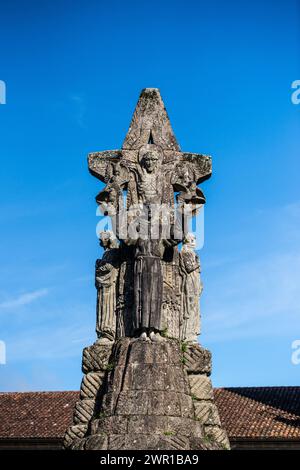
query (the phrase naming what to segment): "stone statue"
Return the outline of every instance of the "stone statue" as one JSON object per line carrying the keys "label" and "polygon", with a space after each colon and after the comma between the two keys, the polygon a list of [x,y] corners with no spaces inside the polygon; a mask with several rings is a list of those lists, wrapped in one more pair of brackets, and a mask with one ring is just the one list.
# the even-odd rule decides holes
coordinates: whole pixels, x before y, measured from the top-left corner
{"label": "stone statue", "polygon": [[[119,253],[122,258],[125,252],[124,246],[131,247],[131,261],[128,257],[121,264],[118,283],[114,285],[117,307],[117,328],[118,336],[135,336],[145,340],[149,338],[154,341],[161,340],[161,332],[172,325],[172,334],[179,339],[187,335],[181,330],[189,328],[190,322],[182,321],[183,311],[178,311],[185,304],[185,317],[195,318],[194,313],[187,313],[189,308],[196,309],[196,303],[184,297],[200,294],[195,285],[194,294],[189,294],[192,288],[192,281],[200,270],[193,272],[185,268],[185,259],[191,256],[185,243],[181,257],[176,248],[183,240],[187,234],[188,218],[193,216],[205,201],[202,190],[197,186],[211,175],[211,158],[204,155],[180,152],[159,94],[155,89],[147,89],[140,101],[123,145],[122,150],[98,152],[89,155],[89,168],[92,174],[105,183],[104,189],[97,195],[96,200],[104,214],[111,217],[113,230],[120,243]],[[127,294],[129,283],[133,289],[132,296]],[[180,284],[180,270],[185,273]],[[185,215],[185,208],[189,208],[188,216]],[[180,297],[185,300],[178,303]],[[179,266],[180,258],[182,267]]]}
{"label": "stone statue", "polygon": [[159,220],[156,209],[152,206],[162,204],[164,180],[160,172],[162,160],[162,154],[159,148],[153,145],[149,144],[140,149],[139,154],[140,167],[137,167],[136,178],[136,190],[139,207],[142,207],[144,211],[144,216],[141,221],[142,225],[138,230],[142,232],[135,242],[134,270],[134,333],[139,334],[141,339],[146,340],[148,336],[152,341],[157,341],[162,338],[159,334],[161,327],[161,311],[163,280],[162,265],[161,259],[163,254],[163,245],[161,240],[151,238],[151,229],[156,221],[159,225]]}
{"label": "stone statue", "polygon": [[148,334],[152,341],[157,341],[162,339],[160,335],[161,327],[161,315],[162,293],[163,283],[162,264],[161,260],[162,254],[162,248],[160,240],[149,240],[138,239],[135,251],[134,280],[134,332],[140,334],[141,339],[146,340]]}
{"label": "stone statue", "polygon": [[200,319],[199,298],[202,291],[202,284],[200,280],[200,262],[198,257],[194,250],[196,246],[196,237],[192,234],[188,233],[183,241],[183,245],[180,255],[182,274],[183,278],[182,289],[182,310],[183,318],[182,339],[188,343],[197,343],[200,332]]}
{"label": "stone statue", "polygon": [[151,204],[157,204],[162,203],[163,197],[163,193],[164,179],[160,172],[162,161],[162,154],[160,148],[152,144],[148,144],[140,149],[139,154],[140,167],[138,167],[137,180],[137,189],[139,202],[147,205]]}
{"label": "stone statue", "polygon": [[195,252],[195,237],[188,233],[188,219],[196,214],[199,207],[206,202],[199,185],[212,175],[211,160],[209,156],[181,151],[174,134],[158,89],[144,89],[141,94],[127,134],[121,149],[90,153],[88,159],[89,171],[105,185],[96,198],[103,214],[111,217],[113,231],[101,232],[100,242],[105,250],[102,259],[96,261],[97,313],[97,342],[83,350],[82,370],[84,374],[81,385],[80,397],[75,406],[73,423],[65,433],[64,448],[83,450],[159,450],[186,451],[229,448],[228,438],[221,425],[209,376],[211,372],[211,353],[197,343],[200,326],[199,298],[201,291],[199,259]]}
{"label": "stone statue", "polygon": [[117,290],[117,285],[119,262],[118,243],[112,231],[104,231],[100,233],[100,244],[105,250],[102,259],[97,259],[95,273],[95,282],[97,290],[97,314],[96,331],[99,343],[108,343],[114,341],[116,334],[116,312]]}

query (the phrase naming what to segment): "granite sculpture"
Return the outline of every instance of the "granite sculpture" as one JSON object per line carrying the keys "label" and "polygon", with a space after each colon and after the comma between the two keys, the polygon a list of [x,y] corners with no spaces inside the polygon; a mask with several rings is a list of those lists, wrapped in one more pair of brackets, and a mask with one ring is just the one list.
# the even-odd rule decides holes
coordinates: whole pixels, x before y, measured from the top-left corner
{"label": "granite sculpture", "polygon": [[199,345],[200,323],[199,298],[202,291],[200,276],[200,261],[195,249],[196,237],[188,231],[188,222],[200,209],[205,202],[205,196],[198,186],[212,175],[211,157],[200,154],[181,152],[173,131],[158,89],[147,88],[142,91],[122,148],[118,150],[90,153],[88,159],[89,172],[105,184],[96,198],[103,215],[110,218],[112,230],[100,233],[100,243],[104,250],[103,258],[96,261],[95,280],[97,291],[97,318],[96,327],[97,339],[94,344],[84,349],[82,367],[84,375],[81,386],[80,398],[74,410],[74,423],[66,431],[64,445],[66,449],[142,449],[146,450],[173,449],[181,450],[212,449],[229,449],[227,434],[222,427],[214,400],[210,378],[211,368],[211,353]]}

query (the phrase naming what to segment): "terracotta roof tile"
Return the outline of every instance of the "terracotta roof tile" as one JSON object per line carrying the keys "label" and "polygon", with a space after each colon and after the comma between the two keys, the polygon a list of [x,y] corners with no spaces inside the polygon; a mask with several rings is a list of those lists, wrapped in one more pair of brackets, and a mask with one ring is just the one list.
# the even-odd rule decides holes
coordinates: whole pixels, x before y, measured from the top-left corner
{"label": "terracotta roof tile", "polygon": [[[228,432],[230,438],[259,438],[300,439],[300,387],[251,387],[247,388],[220,388],[214,390],[216,402],[219,409],[221,420],[224,427]],[[65,392],[37,392],[15,393],[0,393],[0,438],[61,438],[72,419],[73,409],[76,401],[79,397],[79,392],[67,391]]]}
{"label": "terracotta roof tile", "polygon": [[0,393],[0,438],[28,438],[32,437],[45,438],[59,438],[63,436],[64,432],[72,420],[73,410],[76,401],[79,397],[79,392],[43,392],[9,393]]}
{"label": "terracotta roof tile", "polygon": [[220,417],[223,425],[231,438],[261,438],[300,439],[300,387],[246,387],[244,388],[221,388],[214,391],[216,403],[219,409]]}

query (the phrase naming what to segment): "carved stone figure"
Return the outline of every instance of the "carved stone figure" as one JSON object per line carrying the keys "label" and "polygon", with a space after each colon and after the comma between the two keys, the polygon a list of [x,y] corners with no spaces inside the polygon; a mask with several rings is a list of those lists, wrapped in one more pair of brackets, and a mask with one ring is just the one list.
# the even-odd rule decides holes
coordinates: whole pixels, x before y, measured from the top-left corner
{"label": "carved stone figure", "polygon": [[160,172],[162,161],[162,154],[158,147],[152,144],[148,144],[140,149],[139,154],[140,168],[137,174],[137,185],[138,199],[140,203],[147,204],[162,203],[163,195],[164,177]]}
{"label": "carved stone figure", "polygon": [[134,311],[133,307],[134,303],[134,250],[135,250],[134,246],[128,245],[121,241],[119,250],[121,261],[119,274],[117,302],[117,338],[124,337],[134,337]]}
{"label": "carved stone figure", "polygon": [[161,308],[163,281],[162,264],[161,260],[162,250],[161,241],[148,239],[149,240],[138,239],[135,251],[134,280],[134,332],[140,333],[142,339],[146,340],[148,333],[151,340],[156,341],[160,339],[161,323]]}
{"label": "carved stone figure", "polygon": [[95,277],[95,282],[97,290],[97,314],[96,331],[98,338],[98,342],[102,343],[106,343],[114,341],[116,334],[116,312],[117,290],[117,283],[119,267],[119,254],[118,243],[112,231],[105,231],[100,233],[100,244],[104,249],[105,251],[102,258],[96,261]]}
{"label": "carved stone figure", "polygon": [[182,309],[183,317],[182,338],[185,342],[192,343],[197,343],[200,332],[200,319],[199,298],[202,291],[202,284],[200,280],[200,262],[198,257],[194,250],[196,246],[196,239],[194,235],[189,233],[183,241],[183,245],[180,255],[183,280],[182,287]]}
{"label": "carved stone figure", "polygon": [[[196,342],[200,329],[199,296],[201,292],[200,263],[195,251],[195,238],[188,233],[188,220],[206,200],[198,185],[211,176],[211,157],[200,154],[181,152],[170,123],[158,89],[144,89],[141,94],[122,148],[118,150],[91,153],[88,159],[89,171],[105,185],[96,198],[102,213],[111,217],[113,231],[101,232],[101,244],[105,251],[102,259],[96,261],[97,313],[97,342],[83,350],[82,370],[84,374],[79,400],[75,406],[73,424],[66,430],[64,445],[69,449],[122,450],[126,449],[157,450],[192,450],[229,448],[226,432],[222,428],[213,398],[212,384],[209,377],[211,370],[211,354]],[[185,214],[185,208],[190,208],[189,215]]]}
{"label": "carved stone figure", "polygon": [[[178,277],[179,267],[178,251],[173,250],[186,236],[189,217],[195,215],[199,207],[206,202],[202,191],[197,185],[211,176],[211,160],[209,156],[181,152],[175,138],[158,91],[154,89],[147,89],[141,96],[128,133],[121,150],[98,152],[89,155],[89,168],[92,174],[105,183],[105,188],[95,197],[103,212],[111,217],[113,230],[122,247],[131,246],[131,260],[122,261],[116,295],[118,336],[133,336],[140,335],[142,339],[160,339],[159,334],[165,329],[164,325],[172,326],[174,337],[181,338],[186,335],[182,329],[188,327],[181,307],[192,303],[188,298],[178,304],[178,297],[186,298],[187,288],[196,275],[188,273],[188,280],[184,275],[181,284]],[[165,281],[165,273],[172,274],[172,286]],[[127,296],[128,284],[130,284],[133,296]],[[188,206],[190,210],[187,217],[185,210]],[[181,260],[185,259],[186,255],[182,253]]]}
{"label": "carved stone figure", "polygon": [[182,305],[182,278],[179,258],[180,254],[177,246],[165,249],[163,261],[163,288],[161,320],[162,330],[166,336],[181,339],[182,321],[182,313],[181,309]]}

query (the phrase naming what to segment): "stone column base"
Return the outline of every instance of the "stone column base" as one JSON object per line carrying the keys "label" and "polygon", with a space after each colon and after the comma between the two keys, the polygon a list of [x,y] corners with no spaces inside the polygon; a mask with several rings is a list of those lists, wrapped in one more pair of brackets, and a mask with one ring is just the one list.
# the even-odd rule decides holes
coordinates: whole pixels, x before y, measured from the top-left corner
{"label": "stone column base", "polygon": [[144,341],[131,338],[122,338],[112,346],[96,344],[84,349],[82,367],[84,375],[81,386],[80,400],[76,404],[74,412],[74,424],[67,429],[63,445],[68,449],[105,450],[197,450],[229,449],[229,442],[226,432],[222,429],[217,408],[214,402],[212,385],[209,376],[211,372],[211,353],[197,344],[190,345],[169,339],[159,342]]}

